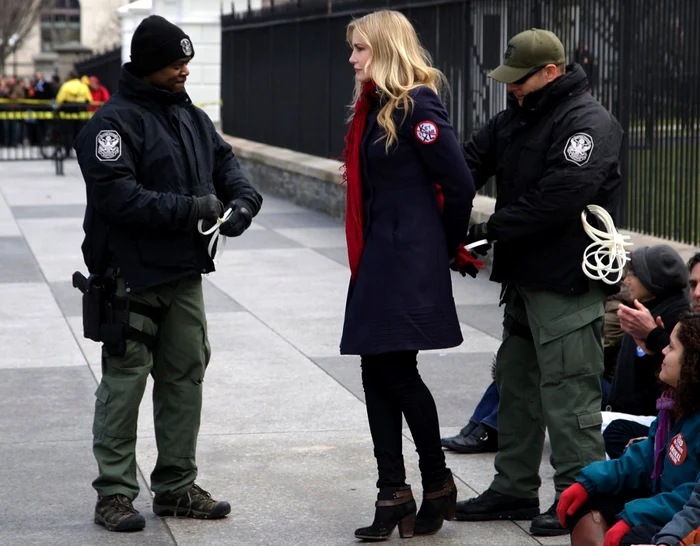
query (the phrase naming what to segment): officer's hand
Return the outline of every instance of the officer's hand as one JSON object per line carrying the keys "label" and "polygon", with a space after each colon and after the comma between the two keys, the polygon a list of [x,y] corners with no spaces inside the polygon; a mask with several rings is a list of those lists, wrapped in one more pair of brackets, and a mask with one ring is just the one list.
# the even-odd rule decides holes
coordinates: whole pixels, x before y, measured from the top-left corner
{"label": "officer's hand", "polygon": [[247,204],[242,200],[235,200],[230,202],[227,208],[231,208],[232,212],[229,218],[221,224],[219,231],[220,234],[228,237],[236,237],[241,235],[252,224],[252,214],[249,209]]}
{"label": "officer's hand", "polygon": [[214,194],[209,194],[207,195],[193,198],[194,204],[192,215],[196,220],[202,219],[214,223],[223,213],[223,205]]}
{"label": "officer's hand", "polygon": [[[490,241],[486,222],[483,223],[473,224],[469,228],[465,244],[467,245],[485,239]],[[486,255],[492,244],[484,244],[469,250],[480,255]]]}

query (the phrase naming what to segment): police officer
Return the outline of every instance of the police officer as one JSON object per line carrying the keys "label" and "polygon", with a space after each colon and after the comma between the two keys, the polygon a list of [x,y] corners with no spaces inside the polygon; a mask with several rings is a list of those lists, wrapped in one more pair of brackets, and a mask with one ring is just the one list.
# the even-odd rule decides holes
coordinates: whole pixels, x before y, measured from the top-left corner
{"label": "police officer", "polygon": [[145,520],[131,505],[138,492],[135,453],[138,410],[149,374],[154,378],[153,402],[158,457],[150,481],[154,492],[153,509],[156,515],[216,519],[230,513],[230,503],[215,500],[196,484],[195,450],[200,422],[203,377],[210,358],[201,274],[215,270],[205,239],[197,229],[199,219],[213,224],[229,208],[233,212],[219,228],[223,236],[240,236],[261,208],[262,198],[243,176],[230,146],[221,139],[207,115],[193,105],[185,89],[189,62],[195,54],[191,40],[181,29],[159,16],[147,17],[136,30],[131,45],[131,61],[122,68],[119,90],[95,115],[78,136],[75,147],[87,189],[83,252],[90,273],[113,277],[116,290],[111,306],[116,316],[121,308],[129,309],[126,324],[114,319],[101,327],[103,338],[102,379],[96,393],[93,449],[100,472],[93,485],[98,495],[94,521],[112,531],[144,529]]}
{"label": "police officer", "polygon": [[550,31],[532,29],[516,35],[508,44],[503,63],[488,76],[508,85],[508,107],[490,120],[465,146],[465,154],[478,189],[493,175],[497,182],[496,210],[487,222],[470,227],[468,242],[484,239],[494,242],[492,280],[503,284],[505,308],[505,339],[497,354],[496,378],[501,398],[499,413],[499,445],[495,461],[496,475],[489,488],[479,497],[458,503],[457,519],[473,521],[500,519],[533,519],[531,532],[541,535],[564,534],[555,514],[556,504],[539,516],[539,472],[546,426],[549,432],[555,471],[554,482],[557,495],[573,483],[582,467],[605,456],[601,432],[601,375],[603,371],[602,329],[607,285],[589,280],[582,271],[583,252],[590,242],[583,230],[580,215],[586,205],[597,204],[612,212],[618,204],[620,190],[619,157],[623,132],[617,121],[589,94],[586,74],[578,64],[567,66],[562,42]]}

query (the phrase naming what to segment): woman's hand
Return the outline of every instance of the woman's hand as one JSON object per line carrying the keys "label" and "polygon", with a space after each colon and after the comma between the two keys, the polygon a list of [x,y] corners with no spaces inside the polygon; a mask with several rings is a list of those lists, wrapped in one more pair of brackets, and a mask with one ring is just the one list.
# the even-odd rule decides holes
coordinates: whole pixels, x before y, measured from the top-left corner
{"label": "woman's hand", "polygon": [[589,495],[583,485],[577,482],[565,490],[560,497],[557,507],[557,515],[562,526],[566,528],[567,527],[566,522],[567,516],[573,516],[589,498]]}

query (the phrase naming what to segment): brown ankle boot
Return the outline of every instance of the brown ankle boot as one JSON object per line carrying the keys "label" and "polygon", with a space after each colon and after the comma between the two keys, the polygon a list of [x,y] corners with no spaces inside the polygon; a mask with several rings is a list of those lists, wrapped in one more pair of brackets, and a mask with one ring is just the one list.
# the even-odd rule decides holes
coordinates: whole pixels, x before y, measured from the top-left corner
{"label": "brown ankle boot", "polygon": [[356,538],[368,541],[379,541],[388,539],[397,525],[398,525],[401,538],[409,538],[413,536],[416,516],[416,504],[413,497],[410,486],[381,488],[378,494],[374,521],[371,526],[357,529],[354,534]]}
{"label": "brown ankle boot", "polygon": [[423,500],[420,510],[417,515],[414,532],[417,535],[431,535],[437,533],[441,528],[445,520],[449,521],[454,519],[455,515],[457,496],[457,491],[451,471],[447,478],[441,482],[434,484],[425,484],[424,489]]}

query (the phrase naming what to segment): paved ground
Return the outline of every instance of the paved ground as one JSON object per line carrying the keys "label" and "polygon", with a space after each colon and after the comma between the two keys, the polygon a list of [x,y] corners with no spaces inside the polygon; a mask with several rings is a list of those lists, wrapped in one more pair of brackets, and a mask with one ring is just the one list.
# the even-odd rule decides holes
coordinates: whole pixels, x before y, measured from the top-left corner
{"label": "paved ground", "polygon": [[[82,337],[79,293],[70,286],[71,272],[84,268],[80,251],[85,189],[75,162],[66,163],[66,177],[55,177],[51,162],[15,163],[0,163],[0,453],[3,493],[0,497],[0,544],[9,546],[110,545],[344,545],[356,543],[352,533],[356,526],[372,522],[375,470],[361,389],[358,359],[337,355],[348,276],[343,227],[333,220],[268,196],[253,228],[241,239],[229,242],[217,272],[206,277],[205,290],[213,358],[208,370],[199,450],[200,484],[220,498],[229,498],[234,508],[231,517],[218,522],[160,519],[152,515],[147,482],[156,454],[151,421],[152,405],[148,397],[143,402],[137,454],[143,489],[135,504],[147,517],[147,530],[130,536],[107,533],[91,521],[95,496],[90,484],[97,469],[91,453],[91,423],[95,389],[100,377],[100,346]],[[490,380],[490,362],[500,334],[500,312],[497,306],[498,287],[484,279],[455,278],[454,292],[466,341],[458,349],[420,354],[421,370],[437,401],[444,435],[456,432],[465,422]],[[412,539],[411,545],[500,545],[569,544],[566,538],[535,540],[525,531],[527,523],[452,523],[433,538]],[[448,463],[458,478],[459,497],[464,499],[486,488],[493,474],[492,456],[449,455]],[[410,481],[420,497],[417,459],[406,428],[406,456]],[[552,500],[551,471],[544,455],[541,501],[545,508]]]}

